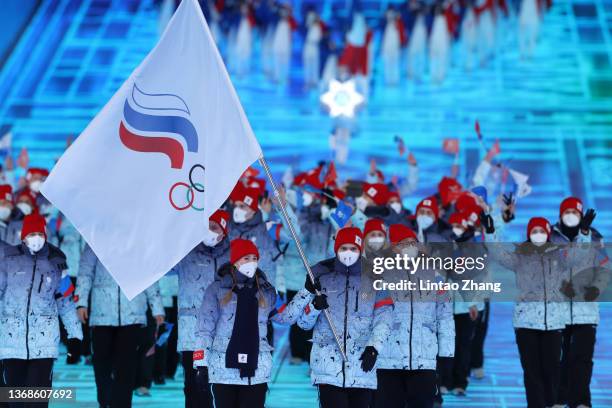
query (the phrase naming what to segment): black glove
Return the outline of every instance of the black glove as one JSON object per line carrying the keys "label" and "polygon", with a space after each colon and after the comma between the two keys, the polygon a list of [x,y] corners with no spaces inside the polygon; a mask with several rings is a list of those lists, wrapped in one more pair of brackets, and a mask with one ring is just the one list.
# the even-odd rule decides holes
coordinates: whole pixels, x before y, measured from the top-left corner
{"label": "black glove", "polygon": [[588,209],[584,215],[582,217],[580,223],[580,229],[587,234],[593,221],[596,216],[595,210],[593,209]]}
{"label": "black glove", "polygon": [[377,360],[378,352],[373,346],[367,346],[359,359],[362,360],[361,367],[364,372],[368,372],[372,370]]}
{"label": "black glove", "polygon": [[571,298],[575,297],[576,294],[572,283],[565,280],[563,280],[561,286],[560,290],[562,294],[571,299]]}
{"label": "black glove", "polygon": [[584,299],[589,302],[593,301],[597,299],[600,293],[600,291],[597,287],[593,286],[588,286],[584,287]]}
{"label": "black glove", "polygon": [[81,340],[75,338],[71,338],[67,340],[67,356],[66,363],[70,365],[73,364],[77,364],[80,360],[80,354]]}
{"label": "black glove", "polygon": [[314,285],[313,283],[309,276],[307,274],[306,280],[304,285],[305,289],[309,291],[310,293],[315,294],[316,292],[321,290],[321,286],[318,278],[315,278]]}
{"label": "black glove", "polygon": [[484,229],[487,234],[491,234],[495,232],[494,222],[493,219],[490,214],[488,214],[483,211],[480,214],[480,222]]}
{"label": "black glove", "polygon": [[323,310],[328,308],[329,306],[327,301],[327,297],[324,293],[314,297],[313,302],[312,300],[313,305],[316,310]]}
{"label": "black glove", "polygon": [[513,193],[509,193],[508,195],[504,194],[503,193],[502,199],[506,207],[502,213],[502,218],[504,222],[508,223],[515,218],[514,212],[510,209],[510,207],[513,203],[514,202]]}

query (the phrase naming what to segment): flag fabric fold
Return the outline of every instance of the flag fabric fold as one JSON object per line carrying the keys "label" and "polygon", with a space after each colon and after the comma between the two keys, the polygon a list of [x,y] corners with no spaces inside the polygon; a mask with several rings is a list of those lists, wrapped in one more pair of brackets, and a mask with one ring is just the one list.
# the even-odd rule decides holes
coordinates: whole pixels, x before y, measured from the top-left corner
{"label": "flag fabric fold", "polygon": [[130,300],[159,279],[201,241],[210,215],[224,203],[242,174],[262,153],[233,87],[200,8],[196,0],[183,0],[156,46],[135,70],[59,160],[42,188],[42,194],[72,222]]}

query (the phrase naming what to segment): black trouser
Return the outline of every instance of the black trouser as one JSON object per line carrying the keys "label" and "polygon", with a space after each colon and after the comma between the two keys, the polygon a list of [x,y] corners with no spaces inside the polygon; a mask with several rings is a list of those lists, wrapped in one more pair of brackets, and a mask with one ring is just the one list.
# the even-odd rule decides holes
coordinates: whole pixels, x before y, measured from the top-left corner
{"label": "black trouser", "polygon": [[557,403],[560,404],[566,404],[573,408],[581,405],[591,406],[590,382],[592,377],[594,348],[596,340],[596,325],[581,325],[568,325],[563,331],[561,369],[561,378]]}
{"label": "black trouser", "polygon": [[132,397],[138,361],[139,342],[141,338],[142,326],[138,325],[118,326],[96,326],[92,328],[93,361],[95,378],[97,389],[98,404],[103,407],[110,406],[114,408],[126,408],[131,406]]}
{"label": "black trouser", "polygon": [[217,384],[211,384],[213,401],[215,408],[264,408],[265,403],[266,393],[268,388],[266,383],[254,385],[239,385]]}
{"label": "black trouser", "polygon": [[147,312],[147,326],[140,331],[138,354],[138,360],[134,388],[143,387],[150,388],[152,383],[156,349],[155,343],[157,327],[155,319],[152,316],[149,309]]}
{"label": "black trouser", "polygon": [[407,370],[377,369],[377,375],[378,387],[375,394],[375,408],[432,408],[437,387],[436,382],[436,374],[435,370]]}
{"label": "black trouser", "polygon": [[[306,361],[309,361],[310,354],[312,346],[312,342],[310,341],[312,338],[313,330],[309,330],[307,331],[300,328],[297,324],[293,324],[290,328],[289,338],[290,344],[291,356],[299,358]],[[287,290],[287,303],[289,303],[297,293],[297,291]]]}
{"label": "black trouser", "polygon": [[213,408],[211,391],[208,382],[208,378],[200,378],[199,383],[196,375],[198,371],[193,368],[193,351],[182,351],[182,364],[184,372],[184,384],[185,406],[187,408]]}
{"label": "black trouser", "polygon": [[318,384],[319,406],[322,408],[368,408],[372,399],[373,391],[374,390],[362,388],[344,388],[326,384]]}
{"label": "black trouser", "polygon": [[173,307],[165,307],[165,321],[174,325],[167,342],[162,347],[156,347],[155,359],[155,363],[153,375],[154,379],[159,380],[166,378],[174,378],[176,372],[179,359],[179,356],[177,352],[177,341],[178,337],[177,316],[176,297],[173,297]]}
{"label": "black trouser", "polygon": [[[3,360],[0,360],[0,387],[5,387],[6,385],[4,381],[4,377]],[[8,403],[2,402],[0,402],[0,408],[6,408],[8,407]]]}
{"label": "black trouser", "polygon": [[[3,375],[7,387],[15,388],[16,387],[45,387],[50,388],[52,385],[53,365],[54,359],[48,358],[43,359],[33,359],[29,360],[17,359],[9,359],[3,360]],[[20,403],[8,404],[10,408],[41,407],[47,407],[48,403]]]}
{"label": "black trouser", "polygon": [[484,367],[484,344],[487,332],[490,313],[490,300],[485,300],[485,308],[483,312],[479,313],[479,317],[476,321],[474,335],[472,342],[470,368],[476,369]]}
{"label": "black trouser", "polygon": [[470,368],[470,359],[475,326],[475,322],[472,321],[468,313],[463,313],[454,315],[455,325],[455,351],[454,358],[450,359],[440,359],[439,364],[441,379],[441,384],[450,390],[456,388],[461,388],[466,389],[468,385],[468,379]]}
{"label": "black trouser", "polygon": [[515,329],[517,344],[524,375],[524,379],[528,408],[541,408],[554,405],[557,399],[561,351],[562,330],[549,331],[528,329]]}

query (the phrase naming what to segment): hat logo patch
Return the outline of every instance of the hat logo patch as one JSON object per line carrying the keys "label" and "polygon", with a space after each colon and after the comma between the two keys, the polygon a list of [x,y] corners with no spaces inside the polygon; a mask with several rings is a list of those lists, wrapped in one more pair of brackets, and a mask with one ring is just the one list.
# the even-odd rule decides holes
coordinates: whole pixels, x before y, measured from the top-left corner
{"label": "hat logo patch", "polygon": [[358,236],[356,236],[355,239],[355,244],[359,245],[360,247],[362,243],[362,242],[361,238]]}
{"label": "hat logo patch", "polygon": [[370,187],[367,191],[367,193],[368,195],[373,197],[376,196],[377,192],[377,191],[374,187]]}
{"label": "hat logo patch", "polygon": [[246,204],[250,206],[252,204],[253,200],[250,196],[245,196],[244,201]]}

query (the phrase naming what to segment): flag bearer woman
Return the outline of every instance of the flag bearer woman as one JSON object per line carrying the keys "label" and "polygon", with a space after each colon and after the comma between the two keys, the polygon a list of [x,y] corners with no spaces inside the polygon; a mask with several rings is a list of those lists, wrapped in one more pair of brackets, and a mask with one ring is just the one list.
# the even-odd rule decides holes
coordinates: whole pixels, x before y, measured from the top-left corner
{"label": "flag bearer woman", "polygon": [[268,281],[263,271],[258,268],[259,252],[252,240],[236,239],[230,243],[230,262],[219,269],[219,280],[215,281],[207,288],[198,318],[199,328],[196,338],[199,348],[193,353],[194,366],[199,370],[207,369],[214,405],[220,408],[236,408],[243,407],[264,408],[265,397],[272,370],[272,347],[267,339],[268,322],[271,320],[283,324],[290,324],[295,322],[312,297],[307,293],[297,294],[289,305],[276,308],[277,293],[275,289]]}

